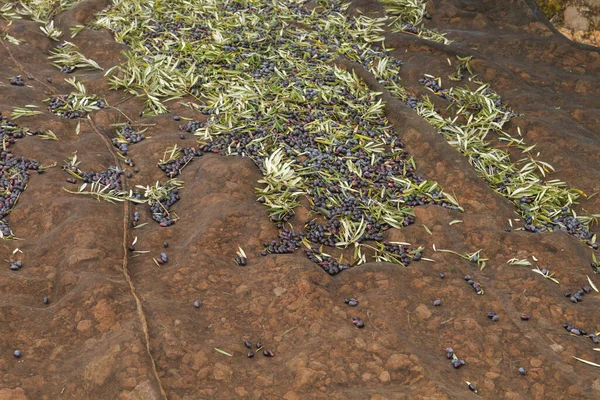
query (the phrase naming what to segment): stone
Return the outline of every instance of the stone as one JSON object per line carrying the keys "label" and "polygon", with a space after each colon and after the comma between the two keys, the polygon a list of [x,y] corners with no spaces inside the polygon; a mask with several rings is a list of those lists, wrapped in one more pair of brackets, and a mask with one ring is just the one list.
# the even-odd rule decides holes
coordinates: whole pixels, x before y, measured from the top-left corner
{"label": "stone", "polygon": [[397,353],[390,356],[386,362],[385,365],[386,368],[393,371],[397,371],[405,369],[408,369],[411,365],[409,358],[406,354]]}
{"label": "stone", "polygon": [[120,352],[120,346],[115,344],[104,356],[97,360],[93,360],[85,367],[84,374],[85,380],[90,381],[96,386],[100,386],[104,384],[112,373],[116,369],[116,365],[120,363],[119,358],[115,356]]}
{"label": "stone", "polygon": [[296,373],[294,384],[294,389],[299,389],[304,387],[313,383],[316,377],[315,375],[315,371],[311,369],[307,368],[299,368]]}
{"label": "stone", "polygon": [[378,377],[379,379],[382,383],[386,383],[390,381],[391,379],[390,373],[387,371],[382,371],[379,375]]}
{"label": "stone", "polygon": [[125,397],[126,400],[157,400],[161,397],[158,394],[157,390],[154,389],[150,381],[146,381],[139,384],[129,393]]}
{"label": "stone", "polygon": [[430,318],[432,313],[429,309],[425,304],[421,304],[415,309],[415,313],[418,319],[424,321]]}
{"label": "stone", "polygon": [[291,391],[289,391],[283,396],[284,400],[300,400],[301,398],[295,393]]}
{"label": "stone", "polygon": [[6,389],[6,388],[0,390],[0,399],[5,400],[28,400],[22,388],[10,389]]}
{"label": "stone", "polygon": [[216,363],[214,366],[213,373],[213,378],[216,380],[230,380],[233,373],[233,370],[228,366],[220,363]]}
{"label": "stone", "polygon": [[83,333],[89,331],[91,327],[92,323],[92,321],[90,320],[83,320],[78,323],[77,328],[78,331]]}
{"label": "stone", "polygon": [[564,12],[564,25],[567,27],[577,31],[587,31],[590,26],[588,19],[582,14],[576,6],[568,6]]}

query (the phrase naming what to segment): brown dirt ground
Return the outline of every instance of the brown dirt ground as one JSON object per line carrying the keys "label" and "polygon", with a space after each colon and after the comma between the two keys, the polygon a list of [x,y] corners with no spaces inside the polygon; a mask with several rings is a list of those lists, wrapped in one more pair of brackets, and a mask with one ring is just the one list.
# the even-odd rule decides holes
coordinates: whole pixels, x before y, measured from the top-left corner
{"label": "brown dirt ground", "polygon": [[[591,332],[600,330],[598,294],[586,295],[583,303],[571,304],[561,293],[584,286],[590,273],[590,248],[566,234],[506,233],[507,219],[515,216],[511,205],[484,185],[465,160],[412,111],[385,95],[388,115],[416,161],[421,174],[455,193],[467,212],[462,214],[437,207],[417,208],[417,224],[388,234],[388,238],[424,245],[436,263],[414,263],[408,268],[374,262],[330,277],[300,254],[260,257],[262,243],[274,239],[277,232],[253,193],[260,174],[250,160],[209,155],[192,162],[183,173],[185,187],[176,209],[181,219],[171,228],[160,228],[150,220],[148,209],[139,207],[145,227],[132,231],[129,220],[135,205],[111,204],[64,192],[66,174],[57,167],[33,178],[8,220],[20,242],[0,241],[0,258],[8,260],[15,246],[23,250],[25,267],[17,273],[0,268],[0,399],[163,399],[280,399],[465,399],[478,397],[468,390],[465,380],[477,384],[480,397],[488,399],[519,399],[600,398],[599,370],[572,359],[576,356],[600,363],[589,338],[570,336],[561,326],[566,320]],[[417,93],[423,91],[417,81],[423,72],[444,77],[453,72],[446,59],[455,55],[475,55],[474,70],[523,116],[510,123],[512,133],[519,125],[528,142],[538,144],[542,159],[556,166],[555,176],[591,194],[600,191],[599,175],[600,157],[600,56],[598,48],[583,48],[550,31],[524,0],[433,0],[429,25],[448,31],[455,43],[447,48],[403,34],[388,34],[388,43],[405,62],[401,74],[407,87]],[[137,118],[142,103],[119,92],[109,91],[102,72],[75,72],[91,92],[105,96],[115,108],[94,113],[89,123],[82,119],[81,135],[75,135],[76,123],[48,113],[15,121],[34,129],[53,129],[60,141],[45,141],[30,136],[16,143],[13,151],[44,163],[63,162],[76,150],[84,169],[102,169],[120,162],[107,141],[115,132],[109,124]],[[6,114],[15,106],[41,103],[49,94],[69,92],[64,76],[47,61],[47,52],[56,45],[43,35],[34,21],[0,22],[0,29],[27,42],[17,47],[2,41],[0,48],[0,110]],[[127,187],[163,179],[156,163],[168,146],[194,143],[189,133],[183,142],[171,115],[138,120],[149,125],[148,139],[130,148],[141,172],[125,182]],[[84,30],[72,41],[106,69],[120,62],[122,46],[115,43],[108,32]],[[57,18],[60,28],[86,22],[108,1],[88,0]],[[483,271],[450,254],[432,252],[432,245],[464,252],[481,248],[490,261]],[[560,286],[531,272],[530,268],[505,265],[506,260],[536,255],[540,265],[556,272]],[[277,356],[247,359],[241,339],[262,340]],[[449,346],[468,363],[460,370],[453,369],[444,355]],[[150,259],[161,251],[163,241],[169,241],[169,263],[159,268]],[[461,278],[468,273],[484,286],[485,294],[478,297]],[[241,268],[232,261],[238,244],[248,252],[249,266]],[[582,200],[579,210],[600,211],[600,196]],[[18,74],[35,77],[24,87],[9,86],[7,79]],[[152,252],[132,259],[125,249],[137,235],[137,249]],[[374,1],[356,1],[353,6],[368,12],[380,9]],[[354,314],[364,319],[367,328],[358,331],[350,322]],[[350,309],[342,301],[352,295],[360,300],[359,308]],[[485,315],[494,310],[501,320],[494,324]],[[174,105],[174,113],[198,118]],[[17,347],[24,355],[18,360],[11,355]],[[215,347],[232,353],[232,358],[216,352]],[[441,308],[431,306],[433,299],[442,299]],[[526,323],[519,319],[523,312],[532,316]],[[521,366],[529,371],[525,377],[516,372]],[[191,304],[198,298],[203,305],[197,310]],[[463,224],[447,225],[453,219],[463,219]],[[43,296],[50,296],[50,306],[42,303]],[[359,71],[375,89],[372,78]],[[429,236],[420,224],[432,228]]]}

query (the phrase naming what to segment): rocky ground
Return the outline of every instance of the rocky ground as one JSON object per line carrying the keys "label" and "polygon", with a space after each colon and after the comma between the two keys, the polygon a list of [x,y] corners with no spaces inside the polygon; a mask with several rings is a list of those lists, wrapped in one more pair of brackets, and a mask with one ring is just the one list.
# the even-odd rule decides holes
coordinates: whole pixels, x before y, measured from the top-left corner
{"label": "rocky ground", "polygon": [[[598,346],[586,335],[600,331],[599,294],[593,291],[575,305],[563,294],[600,281],[590,267],[592,248],[565,233],[535,234],[507,229],[511,218],[518,218],[509,202],[488,188],[459,153],[409,108],[389,99],[386,114],[416,162],[419,173],[454,193],[466,213],[430,206],[416,208],[416,225],[387,232],[385,238],[425,246],[424,256],[436,262],[414,262],[407,268],[385,263],[367,263],[331,277],[300,253],[261,257],[262,244],[277,237],[277,231],[253,192],[261,173],[248,159],[208,154],[189,164],[181,175],[185,183],[176,207],[179,221],[165,229],[151,221],[149,209],[126,202],[114,204],[65,192],[63,188],[76,190],[60,167],[76,150],[83,170],[100,171],[117,164],[132,176],[123,178],[126,189],[165,177],[156,164],[168,146],[195,146],[195,137],[180,131],[174,115],[198,119],[198,115],[173,102],[171,115],[140,118],[141,100],[121,92],[110,91],[103,71],[76,71],[90,92],[101,95],[114,107],[90,113],[90,119],[68,120],[48,112],[15,120],[20,126],[54,131],[57,142],[29,135],[12,146],[14,154],[58,166],[33,175],[7,220],[18,241],[0,241],[5,268],[0,269],[0,399],[286,399],[458,399],[522,399],[599,398],[598,368],[578,361],[574,356],[600,364]],[[386,35],[386,42],[404,62],[400,73],[407,88],[416,95],[426,91],[417,81],[424,73],[445,77],[453,72],[446,59],[457,55],[474,55],[473,68],[521,116],[510,123],[514,133],[518,126],[529,143],[537,143],[542,159],[557,168],[553,176],[587,192],[576,211],[600,211],[598,171],[600,164],[600,50],[579,46],[551,30],[527,1],[433,0],[429,9],[433,19],[426,24],[447,34],[455,43],[444,46],[400,33]],[[0,43],[0,109],[6,117],[13,108],[33,104],[45,110],[44,98],[73,90],[47,58],[56,43],[45,36],[35,21],[0,21],[0,31],[23,41],[18,47],[4,40]],[[106,70],[123,61],[122,49],[107,31],[84,30],[71,41]],[[116,131],[112,124],[130,119],[147,125],[146,139],[130,147],[138,173],[124,163],[111,143]],[[66,33],[74,25],[88,23],[109,1],[87,0],[56,17],[56,25]],[[451,254],[434,251],[433,247],[464,252],[481,251],[489,260],[484,270]],[[260,342],[276,355],[248,357],[243,341]],[[377,1],[353,1],[350,12],[381,11]],[[455,370],[445,353],[449,346],[466,365]],[[233,261],[239,246],[243,246],[249,262],[243,268]],[[551,270],[560,285],[531,271],[534,266]],[[478,296],[463,278],[468,274],[485,289]],[[507,265],[511,258],[528,259],[533,267]],[[588,334],[575,335],[563,327],[568,322]],[[161,266],[151,261],[164,251],[169,261]],[[147,226],[132,229],[134,211]],[[25,86],[10,85],[11,77],[24,76]],[[137,236],[136,250],[147,251],[134,256],[128,249]],[[343,300],[356,297],[359,306],[351,308]],[[16,272],[8,268],[17,259],[24,265]],[[360,330],[352,322],[355,315],[366,325]],[[487,317],[490,311],[499,316],[497,322]],[[477,385],[477,393],[470,391],[467,382]]]}
{"label": "rocky ground", "polygon": [[600,47],[600,1],[596,0],[536,0],[542,11],[545,12],[549,20],[553,22],[561,33],[570,39],[578,42]]}

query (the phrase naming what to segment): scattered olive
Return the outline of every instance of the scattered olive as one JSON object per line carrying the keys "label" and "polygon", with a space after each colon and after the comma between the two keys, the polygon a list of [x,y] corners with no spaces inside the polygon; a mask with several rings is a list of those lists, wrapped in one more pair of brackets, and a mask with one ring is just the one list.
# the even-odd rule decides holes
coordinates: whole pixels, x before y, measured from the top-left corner
{"label": "scattered olive", "polygon": [[195,308],[200,308],[201,304],[199,300],[195,300],[193,304]]}
{"label": "scattered olive", "polygon": [[520,367],[519,369],[518,367],[518,372],[522,375],[526,375],[527,373],[526,369],[522,367]]}

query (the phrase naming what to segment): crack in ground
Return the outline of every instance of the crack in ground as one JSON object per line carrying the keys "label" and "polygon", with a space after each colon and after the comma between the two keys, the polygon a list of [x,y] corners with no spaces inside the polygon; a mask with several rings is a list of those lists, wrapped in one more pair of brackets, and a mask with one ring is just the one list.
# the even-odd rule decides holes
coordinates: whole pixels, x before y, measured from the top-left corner
{"label": "crack in ground", "polygon": [[[154,377],[159,388],[163,399],[167,400],[167,395],[163,387],[157,371],[156,364],[150,348],[150,340],[146,315],[144,313],[141,301],[137,294],[136,289],[128,270],[128,261],[127,257],[128,251],[127,240],[127,236],[129,221],[129,202],[124,200],[123,233],[123,239],[122,243],[123,247],[122,273],[129,286],[131,295],[132,295],[136,303],[136,312],[141,323],[144,336],[144,340],[147,354],[150,360]],[[111,144],[90,119],[89,122],[95,133],[100,137],[107,147],[117,166],[120,166],[120,162],[117,156],[113,153]],[[125,189],[125,181],[123,186]]]}

